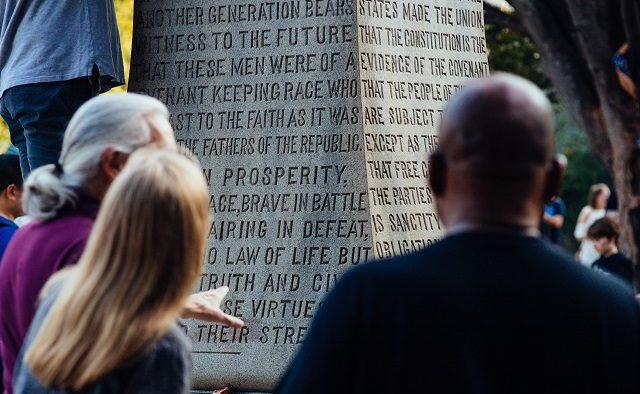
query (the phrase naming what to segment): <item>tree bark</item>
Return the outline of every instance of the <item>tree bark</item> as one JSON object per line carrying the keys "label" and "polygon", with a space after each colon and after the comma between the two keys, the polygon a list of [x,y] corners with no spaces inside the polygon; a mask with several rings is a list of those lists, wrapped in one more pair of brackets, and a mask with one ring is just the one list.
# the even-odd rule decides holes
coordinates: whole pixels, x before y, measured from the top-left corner
{"label": "tree bark", "polygon": [[640,137],[637,120],[637,104],[619,85],[611,59],[616,50],[627,40],[617,32],[609,28],[607,23],[598,23],[600,18],[614,22],[619,19],[622,24],[621,5],[583,0],[575,0],[567,1],[574,23],[582,55],[586,60],[594,79],[594,84],[600,98],[608,138],[611,142],[613,158],[610,168],[613,175],[620,205],[620,220],[625,231],[623,235],[623,248],[636,262],[639,256],[640,227],[634,226],[637,222],[636,214],[640,207],[640,190],[638,186],[640,172],[638,166],[640,154],[636,140]]}
{"label": "tree bark", "polygon": [[[545,72],[553,83],[562,101],[587,135],[595,150],[609,166],[612,162],[612,148],[606,134],[606,129],[598,95],[594,87],[592,77],[586,64],[565,25],[564,21],[568,16],[568,10],[563,9],[556,4],[555,8],[549,5],[546,1],[512,0],[511,2],[521,16],[524,24],[540,51]],[[562,0],[550,0],[560,3]]]}
{"label": "tree bark", "polygon": [[623,231],[621,245],[624,252],[637,263],[640,257],[640,104],[623,91],[617,79],[612,57],[620,46],[626,42],[630,44],[629,59],[636,85],[640,88],[640,51],[640,4],[635,0],[511,0],[512,4],[520,15],[526,29],[538,46],[546,72],[556,88],[561,99],[588,136],[596,152],[609,168],[613,176],[618,197],[620,218]]}

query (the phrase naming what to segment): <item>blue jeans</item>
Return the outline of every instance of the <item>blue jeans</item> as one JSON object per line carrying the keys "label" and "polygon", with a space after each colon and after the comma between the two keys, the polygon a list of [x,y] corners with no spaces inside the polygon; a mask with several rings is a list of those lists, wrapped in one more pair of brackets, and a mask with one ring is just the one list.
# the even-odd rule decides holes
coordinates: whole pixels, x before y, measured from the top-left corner
{"label": "blue jeans", "polygon": [[19,150],[22,173],[25,180],[31,171],[41,166],[58,162],[65,130],[72,116],[81,105],[98,94],[97,86],[87,77],[66,81],[30,84],[13,87],[5,91],[0,101],[0,114],[8,125],[12,144]]}

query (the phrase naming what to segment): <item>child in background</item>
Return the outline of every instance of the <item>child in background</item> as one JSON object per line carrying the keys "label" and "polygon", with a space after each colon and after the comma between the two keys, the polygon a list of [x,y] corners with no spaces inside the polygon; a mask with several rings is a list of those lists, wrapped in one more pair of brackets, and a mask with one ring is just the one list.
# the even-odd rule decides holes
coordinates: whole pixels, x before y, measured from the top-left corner
{"label": "child in background", "polygon": [[[14,154],[4,154],[0,156],[0,263],[7,245],[14,234],[18,227],[14,222],[15,219],[23,214],[21,201],[23,180],[18,156]],[[0,378],[0,392],[4,391],[1,379]],[[2,372],[2,363],[0,354],[0,375]]]}
{"label": "child in background", "polygon": [[18,227],[15,222],[16,218],[23,215],[22,204],[22,190],[23,182],[19,159],[18,155],[8,154],[0,155],[0,262],[8,243],[13,236]]}
{"label": "child in background", "polygon": [[634,275],[633,263],[626,257],[618,251],[617,243],[619,238],[620,232],[619,227],[616,222],[609,218],[603,218],[596,221],[588,230],[588,236],[593,242],[596,249],[601,256],[598,260],[595,261],[592,267],[595,270],[616,276],[633,287],[633,273]]}

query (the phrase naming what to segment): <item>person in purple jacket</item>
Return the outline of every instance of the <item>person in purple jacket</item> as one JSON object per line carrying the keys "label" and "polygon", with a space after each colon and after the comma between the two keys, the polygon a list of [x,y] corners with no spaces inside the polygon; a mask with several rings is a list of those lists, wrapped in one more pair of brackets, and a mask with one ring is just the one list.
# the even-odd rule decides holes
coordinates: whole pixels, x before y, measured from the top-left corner
{"label": "person in purple jacket", "polygon": [[[13,154],[4,154],[0,156],[0,261],[9,242],[19,227],[14,221],[19,216],[23,214],[21,201],[23,181],[18,155]],[[0,377],[2,374],[1,352],[0,355]],[[3,389],[2,381],[0,378],[0,393]]]}
{"label": "person in purple jacket", "polygon": [[[54,273],[67,266],[77,263],[84,250],[101,202],[111,184],[121,171],[130,155],[137,149],[151,145],[175,147],[173,132],[168,120],[168,112],[165,106],[153,98],[132,94],[114,94],[95,98],[83,105],[73,117],[66,131],[59,163],[44,166],[32,172],[24,187],[24,210],[36,220],[17,231],[5,254],[0,273],[0,348],[4,365],[3,377],[5,393],[12,393],[12,377],[16,360],[38,305],[38,298],[43,286]],[[222,288],[190,296],[181,316],[221,323],[234,327],[243,327],[243,321],[222,312],[218,304],[229,289]]]}

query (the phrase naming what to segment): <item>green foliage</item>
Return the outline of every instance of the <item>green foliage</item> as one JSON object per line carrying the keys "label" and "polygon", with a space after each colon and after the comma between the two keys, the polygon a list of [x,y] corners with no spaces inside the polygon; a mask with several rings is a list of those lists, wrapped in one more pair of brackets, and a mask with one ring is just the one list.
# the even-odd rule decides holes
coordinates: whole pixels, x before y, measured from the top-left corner
{"label": "green foliage", "polygon": [[544,73],[541,64],[541,58],[533,41],[525,35],[509,29],[502,28],[492,25],[487,25],[485,30],[487,39],[487,45],[489,52],[489,61],[491,70],[509,72],[523,77],[532,81],[547,93],[553,102],[557,102],[551,83]]}
{"label": "green foliage", "polygon": [[[115,5],[119,28],[120,38],[125,68],[125,76],[128,77],[130,64],[132,40],[133,20],[133,0],[115,0]],[[117,92],[126,92],[126,85],[113,90]]]}

